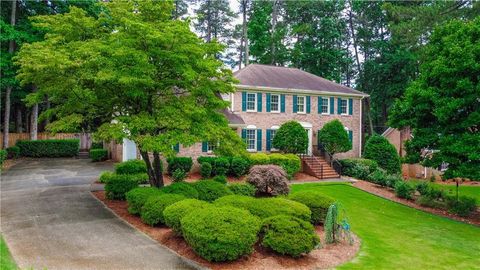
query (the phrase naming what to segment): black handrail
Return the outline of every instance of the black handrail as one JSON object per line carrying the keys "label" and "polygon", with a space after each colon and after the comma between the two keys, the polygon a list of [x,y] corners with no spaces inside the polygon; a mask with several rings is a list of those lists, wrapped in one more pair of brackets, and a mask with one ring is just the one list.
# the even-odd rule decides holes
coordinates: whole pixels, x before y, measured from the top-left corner
{"label": "black handrail", "polygon": [[329,163],[332,168],[336,171],[338,175],[341,175],[342,171],[342,166],[338,159],[334,158],[332,154],[328,153],[322,144],[319,144],[319,148],[320,154],[324,156],[326,162]]}

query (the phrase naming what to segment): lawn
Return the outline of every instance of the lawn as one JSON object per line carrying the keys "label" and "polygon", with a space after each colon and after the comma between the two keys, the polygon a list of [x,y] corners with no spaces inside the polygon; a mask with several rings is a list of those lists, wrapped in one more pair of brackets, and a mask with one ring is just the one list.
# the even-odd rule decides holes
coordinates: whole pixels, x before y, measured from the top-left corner
{"label": "lawn", "polygon": [[17,269],[16,265],[14,261],[11,256],[7,246],[3,238],[3,237],[0,236],[0,269],[2,270],[6,270]]}
{"label": "lawn", "polygon": [[[477,205],[479,205],[480,207],[480,185],[476,186],[461,185],[460,183],[459,188],[459,195],[462,196],[462,195],[472,197],[476,199],[477,201]],[[432,184],[436,187],[444,190],[450,195],[455,195],[456,193],[456,186],[454,185],[434,184]],[[416,182],[420,182],[423,180],[419,180],[415,179],[416,180],[411,180],[409,181]]]}
{"label": "lawn", "polygon": [[311,189],[318,190],[329,196],[336,198],[346,210],[353,230],[362,240],[362,245],[360,253],[356,259],[339,267],[339,269],[480,269],[480,228],[423,212],[380,198],[345,184],[332,183],[330,184],[304,184],[292,185],[292,192]]}

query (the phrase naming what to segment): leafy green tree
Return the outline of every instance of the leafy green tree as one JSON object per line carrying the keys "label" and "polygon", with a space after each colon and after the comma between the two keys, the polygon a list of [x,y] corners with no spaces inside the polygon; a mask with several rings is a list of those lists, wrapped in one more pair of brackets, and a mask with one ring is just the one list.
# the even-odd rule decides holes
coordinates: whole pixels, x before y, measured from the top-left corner
{"label": "leafy green tree", "polygon": [[478,62],[480,58],[480,17],[472,21],[466,21],[454,20],[436,29],[431,36],[429,42],[422,53],[419,77],[408,88],[403,96],[394,105],[389,120],[390,125],[397,128],[410,127],[413,135],[406,145],[407,155],[406,160],[411,163],[420,162],[427,167],[437,167],[444,162],[448,163],[448,168],[444,174],[446,178],[461,177],[480,180],[480,83],[478,77],[480,73],[480,66]]}
{"label": "leafy green tree", "polygon": [[277,0],[271,1],[263,0],[253,1],[250,19],[248,23],[248,34],[250,55],[252,56],[254,62],[264,64],[278,65],[282,66],[288,61],[288,51],[286,42],[287,28],[284,21],[280,20],[281,15],[285,13],[283,1]]}
{"label": "leafy green tree", "polygon": [[393,174],[400,173],[401,169],[401,161],[398,153],[394,146],[384,137],[377,134],[373,134],[367,141],[365,145],[363,156],[365,158],[375,160],[381,168],[385,169],[389,173]]}
{"label": "leafy green tree", "polygon": [[218,96],[234,91],[232,72],[223,68],[223,63],[214,57],[223,47],[215,42],[205,43],[190,30],[188,22],[172,19],[172,2],[152,1],[117,1],[102,3],[106,11],[97,18],[90,16],[81,9],[72,7],[69,14],[33,17],[35,25],[48,32],[44,40],[23,46],[16,59],[19,69],[18,79],[24,84],[36,84],[39,91],[28,96],[28,102],[33,103],[48,94],[52,109],[43,112],[54,120],[46,128],[54,133],[74,128],[78,128],[88,131],[96,131],[95,138],[120,141],[124,138],[132,139],[137,145],[146,164],[151,186],[163,186],[163,179],[161,165],[161,156],[171,156],[175,154],[174,146],[178,143],[188,146],[200,141],[219,141],[218,153],[233,155],[245,147],[238,135],[228,127],[228,123],[221,111],[229,105]]}
{"label": "leafy green tree", "polygon": [[308,146],[308,135],[306,131],[301,124],[295,121],[288,121],[280,126],[275,135],[273,139],[273,147],[285,153],[291,153],[295,154],[306,153]]}
{"label": "leafy green tree", "polygon": [[319,132],[318,136],[318,140],[323,146],[328,153],[333,154],[339,153],[346,152],[352,149],[352,144],[344,127],[342,123],[337,119],[335,119],[325,124]]}

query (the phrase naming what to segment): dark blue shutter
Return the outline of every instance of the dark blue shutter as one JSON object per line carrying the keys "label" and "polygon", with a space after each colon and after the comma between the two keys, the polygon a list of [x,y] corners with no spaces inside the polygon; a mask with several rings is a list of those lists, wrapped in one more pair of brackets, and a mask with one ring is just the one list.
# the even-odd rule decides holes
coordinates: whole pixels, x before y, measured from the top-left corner
{"label": "dark blue shutter", "polygon": [[348,134],[350,142],[352,143],[353,141],[353,131],[352,130],[348,130]]}
{"label": "dark blue shutter", "polygon": [[261,129],[257,129],[257,139],[256,137],[257,143],[257,151],[262,151],[262,131]]}
{"label": "dark blue shutter", "polygon": [[330,97],[330,114],[333,115],[334,113],[334,97]]}
{"label": "dark blue shutter", "polygon": [[207,152],[208,150],[208,142],[202,142],[202,152]]}
{"label": "dark blue shutter", "polygon": [[351,97],[348,101],[349,107],[349,112],[348,110],[349,115],[353,115],[353,100]]}
{"label": "dark blue shutter", "polygon": [[262,93],[257,93],[257,112],[262,112]]}
{"label": "dark blue shutter", "polygon": [[293,95],[293,113],[297,113],[297,95]]}
{"label": "dark blue shutter", "polygon": [[341,98],[337,98],[337,108],[338,106],[337,110],[337,114],[341,114],[341,103],[342,99]]}
{"label": "dark blue shutter", "polygon": [[285,111],[285,95],[283,94],[282,93],[280,97],[281,99],[281,112],[284,113]]}
{"label": "dark blue shutter", "polygon": [[180,148],[180,144],[178,142],[175,146],[174,144],[174,150],[177,152],[175,153],[179,153]]}
{"label": "dark blue shutter", "polygon": [[322,110],[321,112],[322,105],[322,101],[323,103],[322,97],[318,96],[317,99],[318,103],[317,101],[317,110],[318,114],[321,114]]}
{"label": "dark blue shutter", "polygon": [[317,149],[320,150],[321,150],[321,146],[320,148],[321,145],[320,140],[320,130],[317,130]]}
{"label": "dark blue shutter", "polygon": [[244,141],[246,138],[246,129],[242,129],[241,136],[241,137]]}
{"label": "dark blue shutter", "polygon": [[266,93],[266,112],[270,112],[271,109],[270,108],[271,104],[270,106],[271,100],[271,95],[270,93]]}
{"label": "dark blue shutter", "polygon": [[266,129],[266,151],[270,151],[271,149],[271,131],[270,129]]}
{"label": "dark blue shutter", "polygon": [[311,96],[307,96],[306,99],[306,113],[310,113],[311,107]]}
{"label": "dark blue shutter", "polygon": [[246,96],[246,92],[242,92],[242,111],[246,111],[246,106],[247,108],[246,103],[246,98],[247,100]]}

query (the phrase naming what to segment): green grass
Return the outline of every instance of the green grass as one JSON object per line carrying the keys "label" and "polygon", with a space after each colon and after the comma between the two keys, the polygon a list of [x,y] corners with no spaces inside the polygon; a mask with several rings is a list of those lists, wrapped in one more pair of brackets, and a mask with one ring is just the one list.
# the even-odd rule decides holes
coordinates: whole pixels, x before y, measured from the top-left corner
{"label": "green grass", "polygon": [[6,270],[17,269],[17,268],[16,264],[11,256],[7,246],[3,238],[3,237],[0,236],[0,270]]}
{"label": "green grass", "polygon": [[[459,188],[459,195],[461,196],[465,196],[472,197],[476,199],[478,205],[480,206],[480,185],[476,186],[472,186],[462,185],[460,183]],[[436,184],[432,184],[436,187],[444,190],[450,195],[456,195],[456,186],[454,185]],[[418,180],[414,179],[416,180],[411,180],[409,181],[416,182],[421,182],[421,180]]]}
{"label": "green grass", "polygon": [[291,186],[293,192],[310,189],[318,190],[338,200],[345,209],[354,233],[360,237],[362,242],[360,253],[354,260],[339,267],[339,269],[480,269],[480,228],[427,213],[380,198],[345,184],[300,184]]}

